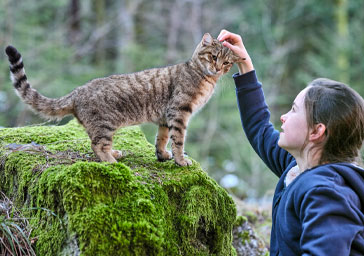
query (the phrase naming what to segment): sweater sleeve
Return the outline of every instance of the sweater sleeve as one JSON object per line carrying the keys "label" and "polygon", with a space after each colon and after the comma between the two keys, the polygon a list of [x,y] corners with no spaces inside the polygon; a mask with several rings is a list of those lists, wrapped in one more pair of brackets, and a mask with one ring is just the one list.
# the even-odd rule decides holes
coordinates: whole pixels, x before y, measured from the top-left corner
{"label": "sweater sleeve", "polygon": [[278,146],[279,133],[269,121],[270,115],[264,96],[261,83],[258,82],[255,71],[254,70],[242,75],[234,74],[233,77],[235,81],[237,98],[242,124],[247,137],[250,143],[256,152],[268,167],[279,177],[280,177],[287,167],[294,159],[288,152]]}
{"label": "sweater sleeve", "polygon": [[358,236],[362,235],[363,230],[362,221],[360,215],[353,211],[352,205],[348,199],[343,194],[338,192],[334,188],[322,186],[323,187],[316,187],[305,193],[299,210],[301,222],[303,228],[300,243],[303,255],[356,255],[353,249],[363,247],[363,245],[355,245],[354,239]]}

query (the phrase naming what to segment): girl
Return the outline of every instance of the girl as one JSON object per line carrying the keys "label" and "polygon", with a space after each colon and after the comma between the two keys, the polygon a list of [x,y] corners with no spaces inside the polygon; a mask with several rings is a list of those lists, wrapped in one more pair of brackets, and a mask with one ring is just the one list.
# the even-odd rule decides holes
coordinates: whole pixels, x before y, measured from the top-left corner
{"label": "girl", "polygon": [[282,132],[275,130],[269,121],[270,113],[265,102],[261,84],[258,82],[252,62],[239,35],[223,30],[218,37],[223,44],[241,57],[243,61],[238,64],[239,74],[234,75],[238,105],[244,130],[252,146],[268,167],[280,178],[276,188],[273,200],[270,255],[339,255],[364,255],[364,169],[358,166],[360,158],[360,151],[364,138],[364,100],[360,95],[343,83],[327,79],[316,79],[297,95],[289,112],[281,116]]}

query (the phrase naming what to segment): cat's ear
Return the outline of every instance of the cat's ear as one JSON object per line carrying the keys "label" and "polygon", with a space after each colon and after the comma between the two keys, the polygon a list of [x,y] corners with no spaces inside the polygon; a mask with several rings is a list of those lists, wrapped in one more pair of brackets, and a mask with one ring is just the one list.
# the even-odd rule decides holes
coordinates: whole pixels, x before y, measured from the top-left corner
{"label": "cat's ear", "polygon": [[202,39],[202,44],[203,46],[210,45],[211,45],[213,41],[213,37],[208,33],[205,33]]}

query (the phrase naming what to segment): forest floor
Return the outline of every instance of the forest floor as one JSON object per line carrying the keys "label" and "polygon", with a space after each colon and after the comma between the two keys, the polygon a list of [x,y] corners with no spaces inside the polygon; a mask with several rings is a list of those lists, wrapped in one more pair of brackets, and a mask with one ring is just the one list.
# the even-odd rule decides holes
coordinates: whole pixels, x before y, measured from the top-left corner
{"label": "forest floor", "polygon": [[237,211],[237,216],[243,216],[247,217],[248,221],[253,227],[256,232],[256,235],[261,239],[262,239],[266,247],[269,248],[270,241],[270,237],[272,222],[271,216],[272,214],[272,200],[266,199],[258,201],[254,200],[242,200],[233,196],[234,202],[236,203]]}

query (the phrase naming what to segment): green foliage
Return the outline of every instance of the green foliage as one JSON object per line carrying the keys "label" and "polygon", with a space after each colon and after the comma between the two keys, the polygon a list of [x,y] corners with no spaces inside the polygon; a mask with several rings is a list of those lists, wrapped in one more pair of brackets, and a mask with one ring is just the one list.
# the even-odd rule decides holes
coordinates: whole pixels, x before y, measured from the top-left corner
{"label": "green foliage", "polygon": [[[236,209],[233,201],[223,189],[203,171],[196,162],[190,167],[177,167],[173,161],[159,162],[155,158],[153,145],[147,143],[144,136],[136,126],[119,130],[114,138],[114,147],[126,153],[125,157],[116,164],[89,162],[83,158],[91,154],[90,142],[86,134],[77,122],[73,121],[64,126],[45,126],[4,129],[0,130],[1,144],[1,155],[3,166],[0,170],[0,189],[13,197],[18,205],[38,209],[27,213],[32,217],[30,224],[34,229],[32,236],[37,237],[36,252],[40,255],[67,255],[72,243],[78,243],[81,255],[234,255],[231,232],[236,216]],[[13,151],[5,146],[11,143],[28,144],[32,142],[42,145],[42,150],[34,148]],[[74,161],[70,158],[62,159],[62,153],[70,154],[75,151],[80,157]]]}
{"label": "green foliage", "polygon": [[124,62],[124,67],[121,69],[129,73],[143,70],[151,68],[165,66],[162,58],[163,54],[163,49],[159,48],[155,49],[148,49],[142,45],[134,44],[129,46],[124,50],[123,54]]}

